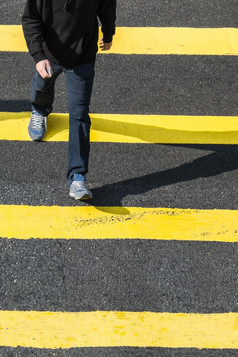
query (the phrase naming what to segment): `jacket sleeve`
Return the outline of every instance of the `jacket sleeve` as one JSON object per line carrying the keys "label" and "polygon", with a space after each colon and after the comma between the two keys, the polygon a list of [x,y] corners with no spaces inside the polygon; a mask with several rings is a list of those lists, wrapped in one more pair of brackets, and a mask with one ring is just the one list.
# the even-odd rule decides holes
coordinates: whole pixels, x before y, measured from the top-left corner
{"label": "jacket sleeve", "polygon": [[115,30],[116,12],[116,0],[101,0],[101,2],[97,14],[102,25],[102,27],[103,39],[105,43],[109,43],[112,42],[113,35],[115,34]]}
{"label": "jacket sleeve", "polygon": [[42,44],[44,40],[43,32],[42,19],[41,21],[42,16],[41,11],[42,0],[27,0],[26,4],[22,18],[22,23],[23,31],[29,52],[32,57],[36,63],[42,60],[46,59]]}

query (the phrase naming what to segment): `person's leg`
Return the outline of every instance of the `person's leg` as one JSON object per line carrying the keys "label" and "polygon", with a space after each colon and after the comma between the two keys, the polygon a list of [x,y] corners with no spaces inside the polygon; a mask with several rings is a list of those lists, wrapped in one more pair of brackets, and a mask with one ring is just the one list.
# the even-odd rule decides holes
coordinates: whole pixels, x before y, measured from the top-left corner
{"label": "person's leg", "polygon": [[42,78],[38,72],[36,71],[33,78],[32,85],[31,95],[32,111],[30,121],[28,127],[28,132],[31,139],[36,141],[40,141],[44,138],[47,128],[47,117],[51,112],[53,108],[54,92],[54,88],[55,82],[57,78],[62,71],[62,67],[59,66],[51,62],[51,66],[53,70],[53,74],[51,78]]}
{"label": "person's leg", "polygon": [[52,63],[51,64],[53,70],[53,74],[51,78],[42,78],[36,70],[32,81],[31,96],[32,110],[36,111],[44,116],[48,116],[52,112],[54,97],[54,88],[55,82],[57,78],[62,71],[62,67],[61,67]]}
{"label": "person's leg", "polygon": [[84,64],[70,70],[65,68],[66,81],[68,93],[69,119],[69,134],[68,157],[68,163],[67,180],[70,185],[74,179],[74,175],[77,174],[85,175],[88,171],[88,165],[90,146],[90,126],[91,124],[89,114],[89,108],[93,84],[94,74],[94,63],[89,64]]}

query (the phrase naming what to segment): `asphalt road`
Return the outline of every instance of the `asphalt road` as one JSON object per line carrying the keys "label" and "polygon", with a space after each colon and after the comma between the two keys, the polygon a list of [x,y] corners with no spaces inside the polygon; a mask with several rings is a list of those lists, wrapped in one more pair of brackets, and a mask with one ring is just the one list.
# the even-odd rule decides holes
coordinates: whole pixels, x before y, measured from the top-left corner
{"label": "asphalt road", "polygon": [[[0,239],[0,310],[85,311],[105,310],[206,313],[238,312],[238,281],[237,276],[238,254],[238,244],[209,242],[121,241],[45,240],[41,241],[32,239],[28,241]],[[92,143],[88,181],[95,197],[90,204],[104,206],[120,206],[213,209],[238,209],[237,175],[238,171],[237,145],[171,145]],[[98,56],[91,112],[96,113],[160,114],[193,115],[238,115],[237,82],[237,57],[222,56],[126,56],[109,54]],[[67,143],[42,143],[1,141],[0,146],[0,204],[52,205],[71,206],[87,204],[70,199],[65,178],[67,154]],[[237,0],[152,0],[146,3],[142,0],[119,0],[118,5],[118,26],[169,26],[208,27],[238,27]],[[153,348],[108,348],[60,350],[44,350],[1,347],[0,357],[64,357],[88,356],[93,357],[120,357],[125,356],[158,357],[198,357],[203,356],[226,357],[237,356],[237,351],[227,350],[167,349]],[[1,53],[0,111],[30,111],[29,93],[34,64],[28,53]],[[0,24],[19,24],[25,0],[2,0],[0,7]],[[54,112],[67,112],[66,90],[63,75],[57,83]]]}

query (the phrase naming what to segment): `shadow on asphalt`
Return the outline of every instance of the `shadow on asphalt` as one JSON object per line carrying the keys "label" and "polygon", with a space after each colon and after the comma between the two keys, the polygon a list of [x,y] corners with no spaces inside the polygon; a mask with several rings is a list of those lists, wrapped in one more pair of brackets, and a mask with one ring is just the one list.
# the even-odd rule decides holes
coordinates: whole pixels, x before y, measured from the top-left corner
{"label": "shadow on asphalt", "polygon": [[[131,178],[117,182],[100,186],[92,189],[94,198],[87,203],[97,206],[115,206],[122,207],[122,201],[127,196],[134,196],[147,193],[152,190],[162,187],[193,180],[203,177],[206,178],[217,176],[226,172],[230,172],[238,169],[238,145],[216,145],[194,144],[152,144],[170,147],[180,147],[198,150],[206,150],[206,155],[198,158],[191,162],[185,163],[179,166],[162,171],[158,171],[143,176]],[[16,101],[12,100],[5,101],[0,99],[0,111],[29,111],[31,105],[29,101],[25,100],[20,100]],[[36,181],[42,180],[42,175],[36,172]],[[128,214],[127,209],[124,212],[120,211],[120,214]],[[157,162],[159,163],[160,157],[158,156]],[[143,149],[140,154],[143,155]],[[153,155],[153,149],[150,154]],[[169,155],[167,160],[170,160]],[[145,156],[144,160],[148,159]],[[48,169],[52,171],[53,168]],[[215,179],[214,184],[217,183]]]}
{"label": "shadow on asphalt", "polygon": [[121,206],[123,198],[129,195],[135,195],[147,193],[149,191],[154,189],[200,178],[201,177],[206,178],[216,176],[226,172],[230,172],[238,169],[238,145],[170,145],[173,146],[178,146],[203,150],[212,150],[213,152],[205,156],[198,158],[193,161],[171,169],[156,172],[143,176],[125,180],[115,183],[106,185],[92,189],[94,197],[90,203],[96,206],[98,205],[102,206],[107,205]]}
{"label": "shadow on asphalt", "polygon": [[27,111],[31,111],[31,104],[30,100],[1,100],[0,98],[0,112],[19,112],[23,111],[23,112]]}

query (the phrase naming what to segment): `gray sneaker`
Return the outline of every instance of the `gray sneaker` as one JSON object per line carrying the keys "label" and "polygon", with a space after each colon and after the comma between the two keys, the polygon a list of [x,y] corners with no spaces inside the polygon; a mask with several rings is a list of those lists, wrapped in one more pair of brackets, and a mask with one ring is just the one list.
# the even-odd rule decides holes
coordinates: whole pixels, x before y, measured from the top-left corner
{"label": "gray sneaker", "polygon": [[74,177],[74,181],[71,183],[70,188],[70,197],[72,197],[76,199],[76,200],[80,199],[81,200],[91,199],[92,197],[92,192],[87,188],[85,179],[83,180],[78,180],[78,176],[83,176],[81,175],[75,174]]}
{"label": "gray sneaker", "polygon": [[32,111],[30,121],[28,127],[28,132],[31,139],[35,141],[39,141],[43,140],[44,137],[47,129],[47,117],[42,115],[36,111]]}

